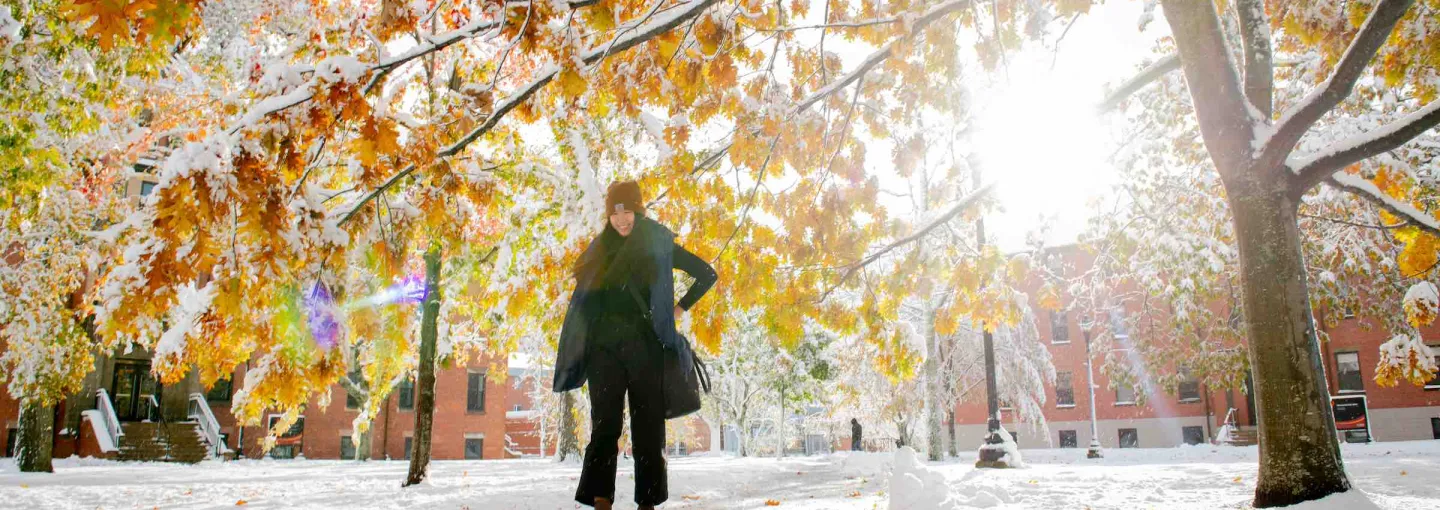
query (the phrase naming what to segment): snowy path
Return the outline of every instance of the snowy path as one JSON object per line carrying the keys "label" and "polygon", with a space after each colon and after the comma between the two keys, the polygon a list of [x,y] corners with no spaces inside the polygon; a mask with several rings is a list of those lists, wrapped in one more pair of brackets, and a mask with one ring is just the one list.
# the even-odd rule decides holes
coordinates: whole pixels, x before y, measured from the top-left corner
{"label": "snowy path", "polygon": [[[410,490],[398,487],[408,465],[404,462],[294,461],[245,461],[194,465],[129,464],[77,459],[57,460],[56,475],[17,474],[12,458],[0,460],[0,508],[151,508],[178,509],[233,508],[242,500],[246,508],[377,508],[568,509],[581,508],[570,500],[579,471],[579,464],[556,464],[545,460],[445,461],[433,463],[431,484]],[[1104,461],[1086,461],[1083,450],[1026,450],[1027,470],[977,471],[964,462],[930,463],[961,501],[1007,509],[1134,508],[1184,509],[1244,508],[1255,480],[1256,448],[1187,447],[1170,449],[1108,450]],[[890,454],[841,455],[775,460],[771,458],[690,457],[671,460],[671,501],[665,508],[710,509],[765,508],[767,499],[779,502],[779,508],[824,509],[887,509]],[[1440,508],[1440,441],[1344,446],[1347,467],[1356,486],[1382,509]],[[618,484],[619,508],[633,508],[630,463],[622,460]]]}

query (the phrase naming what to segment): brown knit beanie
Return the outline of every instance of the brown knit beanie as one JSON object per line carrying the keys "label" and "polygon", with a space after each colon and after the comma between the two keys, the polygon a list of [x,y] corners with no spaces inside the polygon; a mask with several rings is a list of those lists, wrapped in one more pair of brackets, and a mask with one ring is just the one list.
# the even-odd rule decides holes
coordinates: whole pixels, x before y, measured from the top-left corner
{"label": "brown knit beanie", "polygon": [[636,181],[618,181],[611,184],[607,190],[605,215],[614,214],[617,205],[621,205],[627,210],[644,215],[645,209],[641,189]]}

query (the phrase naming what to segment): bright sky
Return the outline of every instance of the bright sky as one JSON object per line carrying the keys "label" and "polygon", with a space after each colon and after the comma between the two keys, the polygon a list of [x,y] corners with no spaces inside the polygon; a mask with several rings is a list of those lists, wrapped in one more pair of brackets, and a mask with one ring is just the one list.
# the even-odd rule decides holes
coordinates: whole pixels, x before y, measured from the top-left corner
{"label": "bright sky", "polygon": [[975,132],[973,140],[985,180],[999,180],[998,194],[1005,211],[987,216],[987,231],[1005,252],[1024,248],[1025,235],[1040,226],[1042,218],[1054,220],[1046,245],[1072,243],[1092,215],[1091,199],[1108,193],[1114,184],[1115,170],[1108,160],[1115,146],[1111,136],[1115,119],[1103,119],[1095,114],[1093,106],[1103,98],[1106,84],[1118,84],[1135,74],[1137,65],[1152,55],[1153,41],[1169,32],[1158,12],[1143,34],[1137,26],[1143,11],[1142,2],[1109,2],[1080,17],[1055,50],[1055,42],[1066,21],[1057,21],[1044,46],[1035,43],[1013,56],[985,82],[972,83]]}

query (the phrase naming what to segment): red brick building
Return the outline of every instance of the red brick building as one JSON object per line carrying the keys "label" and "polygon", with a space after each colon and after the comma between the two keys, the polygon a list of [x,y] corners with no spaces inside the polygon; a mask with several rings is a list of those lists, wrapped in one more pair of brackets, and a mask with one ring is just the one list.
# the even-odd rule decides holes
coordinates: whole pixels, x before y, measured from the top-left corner
{"label": "red brick building", "polygon": [[[1157,388],[1140,405],[1131,390],[1112,388],[1110,379],[1100,371],[1101,355],[1094,354],[1094,403],[1085,387],[1087,379],[1085,334],[1075,313],[1044,311],[1033,301],[1040,336],[1051,355],[1057,374],[1057,382],[1048,386],[1044,412],[1049,428],[1049,437],[1037,437],[1037,431],[1028,425],[1015,425],[1013,414],[1002,410],[1006,429],[1015,434],[1021,447],[1085,447],[1091,439],[1090,410],[1094,405],[1099,442],[1105,447],[1163,447],[1211,441],[1232,408],[1235,422],[1242,431],[1254,431],[1255,421],[1254,403],[1247,391],[1210,388],[1198,383],[1182,384],[1175,394]],[[1380,344],[1390,338],[1381,327],[1366,328],[1363,319],[1349,318],[1333,328],[1325,328],[1330,340],[1321,345],[1332,396],[1363,396],[1367,401],[1369,433],[1377,441],[1440,439],[1440,380],[1422,389],[1405,383],[1393,388],[1380,388],[1373,380]],[[983,397],[957,406],[957,440],[962,444],[980,444],[985,432],[986,405]],[[1084,271],[1091,259],[1075,246],[1061,248],[1070,271]],[[1427,343],[1440,354],[1440,326],[1423,331]],[[1360,440],[1363,434],[1349,433],[1348,440]]]}
{"label": "red brick building", "polygon": [[[489,373],[490,360],[474,360],[467,368],[454,368],[438,371],[436,378],[436,403],[431,455],[436,460],[504,458],[505,410],[508,381],[497,382]],[[332,385],[329,407],[318,406],[318,399],[313,399],[289,434],[280,437],[271,456],[322,459],[354,458],[353,424],[362,403],[349,398],[341,385]],[[415,393],[413,380],[406,380],[389,395],[370,427],[370,458],[375,459],[408,459],[415,425]],[[230,412],[230,397],[237,388],[224,381],[208,392],[207,399],[230,449],[238,450],[243,440],[245,456],[253,458],[261,455],[265,433],[269,425],[280,418],[278,414],[268,415],[262,420],[265,427],[237,427],[235,418]],[[233,381],[243,381],[245,370],[242,366]],[[502,370],[506,366],[503,360],[496,363]]]}

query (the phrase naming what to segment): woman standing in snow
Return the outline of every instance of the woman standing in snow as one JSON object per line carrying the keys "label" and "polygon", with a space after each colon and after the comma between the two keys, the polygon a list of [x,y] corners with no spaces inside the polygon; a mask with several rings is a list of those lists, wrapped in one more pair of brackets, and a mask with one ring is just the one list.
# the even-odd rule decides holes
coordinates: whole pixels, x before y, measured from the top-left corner
{"label": "woman standing in snow", "polygon": [[[625,396],[629,392],[632,448],[635,460],[635,500],[641,509],[649,509],[668,500],[667,476],[662,450],[665,443],[663,377],[663,361],[667,348],[688,353],[675,329],[675,320],[708,291],[718,278],[711,265],[674,243],[674,233],[646,216],[640,188],[634,180],[610,184],[606,199],[607,223],[602,233],[589,246],[575,267],[576,286],[561,332],[554,375],[553,391],[562,392],[579,388],[589,379],[592,430],[575,499],[580,503],[608,510],[614,500],[616,467]],[[674,298],[672,268],[683,270],[696,280],[678,304]]]}

